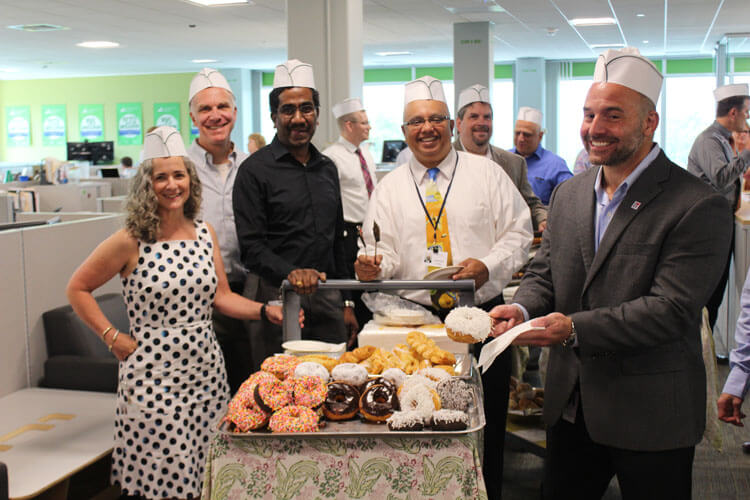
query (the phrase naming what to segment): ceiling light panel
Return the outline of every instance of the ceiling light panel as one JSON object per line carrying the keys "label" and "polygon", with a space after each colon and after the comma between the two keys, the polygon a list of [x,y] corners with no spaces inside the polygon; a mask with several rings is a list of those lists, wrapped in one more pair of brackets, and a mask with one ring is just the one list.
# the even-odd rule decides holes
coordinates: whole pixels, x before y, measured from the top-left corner
{"label": "ceiling light panel", "polygon": [[223,6],[243,4],[254,5],[254,2],[247,0],[183,0],[189,3],[197,4],[203,6]]}
{"label": "ceiling light panel", "polygon": [[579,28],[584,27],[606,26],[611,25],[616,25],[617,23],[615,19],[611,17],[601,17],[597,18],[574,18],[569,20],[570,24]]}
{"label": "ceiling light panel", "polygon": [[119,43],[115,42],[107,41],[87,41],[81,42],[76,44],[77,46],[87,48],[94,48],[98,49],[103,48],[114,48],[119,47]]}

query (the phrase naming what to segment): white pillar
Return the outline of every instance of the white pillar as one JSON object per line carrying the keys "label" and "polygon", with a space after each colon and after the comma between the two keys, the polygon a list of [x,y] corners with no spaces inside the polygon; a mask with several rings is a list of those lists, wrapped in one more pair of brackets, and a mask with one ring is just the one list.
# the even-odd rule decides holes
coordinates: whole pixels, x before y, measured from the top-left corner
{"label": "white pillar", "polygon": [[[523,106],[528,106],[538,109],[544,113],[545,109],[545,60],[542,58],[517,58],[514,76],[515,114],[517,115],[518,109]],[[548,123],[546,115],[544,117],[544,123]]]}
{"label": "white pillar", "polygon": [[454,23],[453,47],[455,96],[454,107],[456,114],[460,91],[474,84],[480,84],[492,89],[492,82],[494,78],[494,66],[492,48],[492,24],[488,22],[472,22],[468,23]]}

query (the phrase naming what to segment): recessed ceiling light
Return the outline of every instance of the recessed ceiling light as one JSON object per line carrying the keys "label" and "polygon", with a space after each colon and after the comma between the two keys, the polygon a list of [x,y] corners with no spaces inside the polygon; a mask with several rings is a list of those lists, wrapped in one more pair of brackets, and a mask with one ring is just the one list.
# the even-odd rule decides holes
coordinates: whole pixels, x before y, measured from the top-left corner
{"label": "recessed ceiling light", "polygon": [[614,48],[621,48],[625,47],[625,44],[621,43],[612,43],[610,44],[592,44],[589,46],[593,49]]}
{"label": "recessed ceiling light", "polygon": [[81,42],[75,45],[82,47],[87,48],[112,48],[119,47],[119,43],[115,42],[107,41],[87,41],[85,42]]}
{"label": "recessed ceiling light", "polygon": [[215,59],[194,59],[190,62],[195,63],[201,64],[204,63],[213,63],[219,61]]}
{"label": "recessed ceiling light", "polygon": [[643,40],[643,42],[641,43],[648,44],[649,42],[649,40]]}
{"label": "recessed ceiling light", "polygon": [[254,5],[254,2],[247,0],[186,0],[186,1],[204,6],[219,6],[228,5],[245,4]]}
{"label": "recessed ceiling light", "polygon": [[637,13],[636,16],[639,17],[645,17],[645,14],[641,13]]}
{"label": "recessed ceiling light", "polygon": [[32,24],[14,25],[6,26],[10,29],[31,32],[53,31],[60,30],[67,30],[70,28],[62,26],[43,23],[36,24]]}
{"label": "recessed ceiling light", "polygon": [[570,24],[577,26],[592,26],[615,25],[617,21],[611,17],[603,17],[601,18],[576,18],[569,20]]}
{"label": "recessed ceiling light", "polygon": [[378,56],[381,56],[385,57],[390,56],[411,55],[412,55],[412,53],[408,51],[385,51],[383,52],[378,52],[374,53]]}
{"label": "recessed ceiling light", "polygon": [[464,14],[477,14],[494,13],[498,13],[507,12],[504,8],[498,5],[484,5],[486,6],[468,7],[443,7],[450,13],[459,15]]}

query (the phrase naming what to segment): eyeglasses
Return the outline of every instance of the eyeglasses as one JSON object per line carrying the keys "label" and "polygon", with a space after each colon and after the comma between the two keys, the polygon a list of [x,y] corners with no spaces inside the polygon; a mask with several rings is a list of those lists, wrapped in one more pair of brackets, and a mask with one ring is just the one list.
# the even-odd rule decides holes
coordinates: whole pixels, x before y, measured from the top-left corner
{"label": "eyeglasses", "polygon": [[310,115],[315,113],[315,108],[314,104],[310,103],[304,103],[298,106],[291,104],[286,104],[279,107],[278,110],[280,114],[291,117],[296,114],[298,109],[302,115]]}
{"label": "eyeglasses", "polygon": [[432,126],[437,126],[450,119],[450,116],[446,115],[433,115],[426,120],[422,117],[416,117],[402,124],[404,126],[415,128],[419,128],[423,127],[427,120]]}

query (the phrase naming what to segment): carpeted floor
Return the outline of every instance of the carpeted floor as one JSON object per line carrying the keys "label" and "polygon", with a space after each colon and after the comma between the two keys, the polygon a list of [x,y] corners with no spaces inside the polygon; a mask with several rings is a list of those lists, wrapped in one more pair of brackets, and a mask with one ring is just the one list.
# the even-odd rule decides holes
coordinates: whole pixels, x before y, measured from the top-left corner
{"label": "carpeted floor", "polygon": [[[693,500],[743,500],[750,499],[750,454],[743,453],[741,446],[743,442],[750,441],[750,417],[745,419],[746,427],[737,427],[722,423],[719,427],[722,435],[723,447],[721,452],[714,449],[705,439],[697,446],[693,472]],[[539,498],[539,484],[544,460],[532,454],[506,448],[503,488],[503,500],[527,500]],[[615,478],[603,498],[607,500],[619,499],[621,495]],[[728,372],[727,365],[719,365],[719,380],[723,383]],[[746,401],[743,412],[750,415],[750,405]]]}

